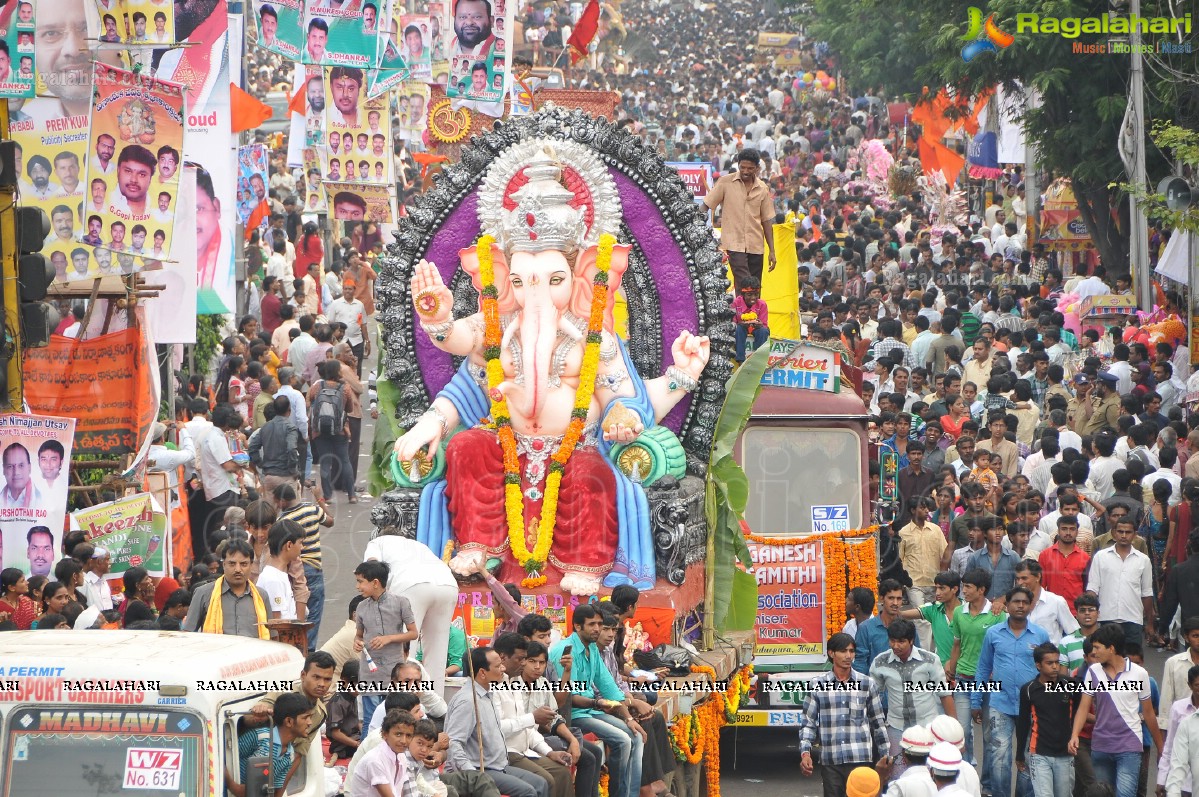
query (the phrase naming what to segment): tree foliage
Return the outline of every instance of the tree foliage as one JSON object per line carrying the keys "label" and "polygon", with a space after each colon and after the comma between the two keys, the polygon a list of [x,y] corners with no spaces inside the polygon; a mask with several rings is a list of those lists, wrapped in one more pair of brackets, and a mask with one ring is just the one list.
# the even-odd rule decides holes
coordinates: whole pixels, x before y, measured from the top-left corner
{"label": "tree foliage", "polygon": [[[1199,173],[1199,133],[1176,124],[1163,122],[1156,124],[1151,134],[1156,147],[1169,157],[1176,159],[1179,164],[1189,169],[1192,175]],[[1146,205],[1147,213],[1150,218],[1161,222],[1171,229],[1199,234],[1199,203],[1192,204],[1189,208],[1179,211],[1167,209],[1164,195],[1148,191],[1143,187],[1122,183],[1120,188],[1133,194]]]}
{"label": "tree foliage", "polygon": [[[1013,91],[1030,86],[1040,96],[1040,105],[1021,117],[1027,141],[1035,142],[1040,165],[1052,173],[1071,177],[1082,216],[1105,264],[1128,267],[1127,193],[1108,187],[1125,172],[1117,147],[1130,77],[1129,55],[1075,53],[1074,44],[1107,43],[1111,36],[1086,33],[1073,40],[1054,34],[1017,33],[1016,15],[1033,13],[1054,18],[1105,16],[1109,3],[1092,0],[993,0],[987,4],[974,0],[851,0],[847,3],[816,0],[808,29],[813,37],[826,41],[838,56],[842,74],[857,91],[881,85],[887,95],[918,99],[924,86],[935,92],[944,85],[972,96],[991,86],[1002,85]],[[1171,118],[1184,101],[1194,101],[1195,55],[1190,54],[1148,56],[1145,75],[1146,119]],[[982,6],[984,15],[992,13],[999,28],[1016,36],[1012,46],[965,61],[960,55],[970,6]],[[1170,16],[1169,0],[1143,0],[1141,17]],[[1168,166],[1158,151],[1149,146],[1149,174],[1164,174]],[[1165,38],[1159,34],[1145,34],[1147,43]],[[1116,224],[1111,210],[1118,210],[1123,222]]]}

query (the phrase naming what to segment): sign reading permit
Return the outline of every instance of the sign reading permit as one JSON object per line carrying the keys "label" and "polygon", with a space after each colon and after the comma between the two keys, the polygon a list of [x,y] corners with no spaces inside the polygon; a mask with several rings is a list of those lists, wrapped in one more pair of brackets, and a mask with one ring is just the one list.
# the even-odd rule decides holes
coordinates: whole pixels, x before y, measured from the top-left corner
{"label": "sign reading permit", "polygon": [[127,748],[123,783],[124,789],[178,790],[179,786],[183,755],[182,751],[178,749],[148,748]]}
{"label": "sign reading permit", "polygon": [[787,339],[771,339],[768,367],[762,378],[761,385],[840,393],[840,352]]}
{"label": "sign reading permit", "polygon": [[849,530],[849,505],[815,505],[811,509],[813,532],[818,533],[844,532]]}

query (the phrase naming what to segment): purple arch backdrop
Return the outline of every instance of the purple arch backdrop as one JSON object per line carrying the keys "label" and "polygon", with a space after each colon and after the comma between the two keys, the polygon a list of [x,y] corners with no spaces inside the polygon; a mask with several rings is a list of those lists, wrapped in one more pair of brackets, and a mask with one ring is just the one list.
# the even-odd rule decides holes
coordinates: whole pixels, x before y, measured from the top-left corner
{"label": "purple arch backdrop", "polygon": [[[662,363],[672,363],[670,348],[681,330],[699,331],[699,313],[685,258],[656,204],[632,179],[615,169],[609,168],[621,197],[624,220],[646,257],[652,276],[660,297]],[[459,265],[458,251],[473,245],[481,230],[477,215],[478,193],[477,189],[466,196],[447,218],[432,240],[424,258],[435,264],[447,285],[451,284]],[[426,334],[413,329],[417,362],[428,394],[433,397],[452,379],[454,368],[450,355],[437,349]],[[662,423],[676,433],[680,432],[691,402],[689,396],[675,406]]]}

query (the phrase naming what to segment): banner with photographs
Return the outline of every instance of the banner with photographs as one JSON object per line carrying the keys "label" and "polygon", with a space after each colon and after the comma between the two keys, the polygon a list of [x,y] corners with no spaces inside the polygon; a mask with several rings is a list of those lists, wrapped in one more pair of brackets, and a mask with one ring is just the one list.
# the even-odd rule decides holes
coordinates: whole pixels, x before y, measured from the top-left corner
{"label": "banner with photographs", "polygon": [[99,41],[108,44],[122,43],[144,47],[156,45],[169,46],[175,43],[174,4],[168,0],[96,0],[96,7],[100,17],[101,29]]}
{"label": "banner with photographs", "polygon": [[367,98],[364,91],[365,70],[347,67],[333,67],[325,70],[325,166],[323,173],[325,180],[336,182],[355,182],[387,185],[393,183],[393,158],[389,145],[391,137],[388,97]]}
{"label": "banner with photographs", "polygon": [[8,0],[0,10],[0,97],[17,98],[30,98],[34,96],[36,75],[34,38],[35,22],[33,0]]}
{"label": "banner with photographs", "polygon": [[239,42],[241,36],[240,15],[229,16],[226,0],[218,0],[213,14],[192,19],[192,15],[177,21],[177,34],[188,46],[170,50],[162,58],[157,71],[157,77],[183,84],[186,88],[187,129],[183,153],[184,161],[197,165],[196,232],[198,283],[197,305],[199,314],[224,314],[236,308],[236,292],[234,250],[235,204],[231,199],[236,191],[236,157],[231,136],[230,65],[232,60],[226,54],[231,42]]}
{"label": "banner with photographs", "polygon": [[378,59],[378,68],[369,70],[367,77],[367,97],[375,97],[397,86],[409,77],[410,71],[403,54],[404,48],[401,36],[403,18],[405,11],[405,3],[388,0],[384,7],[384,22],[378,26],[377,37]]}
{"label": "banner with photographs", "polygon": [[245,226],[258,207],[267,201],[268,169],[268,149],[266,144],[250,144],[238,148],[237,211],[241,225]]}
{"label": "banner with photographs", "polygon": [[449,70],[448,49],[450,36],[446,35],[447,3],[439,1],[428,3],[428,14],[430,18],[432,34],[431,46],[432,52],[432,82],[444,86],[448,81]]}
{"label": "banner with photographs", "polygon": [[258,33],[257,45],[290,59],[299,60],[304,40],[302,23],[303,13],[300,0],[254,0],[254,10]]}
{"label": "banner with photographs", "polygon": [[349,66],[363,69],[375,66],[378,60],[377,43],[378,3],[371,0],[360,4],[354,0],[313,0],[306,6],[303,22],[304,46],[301,59],[306,63],[330,66]]}
{"label": "banner with photographs", "polygon": [[[95,63],[93,76],[95,100],[92,116],[90,149],[98,154],[88,162],[87,232],[82,242],[92,247],[99,267],[91,277],[112,273],[129,274],[144,267],[146,259],[166,260],[173,228],[184,137],[184,87],[125,70]],[[71,259],[82,258],[76,251]]]}
{"label": "banner with photographs", "polygon": [[326,193],[328,209],[334,219],[345,221],[374,221],[380,223],[389,223],[393,220],[392,202],[387,185],[354,184],[327,180],[323,184]]}
{"label": "banner with photographs", "polygon": [[151,494],[141,493],[72,513],[80,529],[84,531],[90,544],[103,548],[109,553],[111,562],[110,577],[119,577],[133,567],[144,567],[152,577],[168,576],[170,559],[168,548],[171,535],[167,531],[167,516]]}
{"label": "banner with photographs", "polygon": [[396,93],[395,98],[397,107],[400,133],[405,140],[419,140],[427,127],[427,116],[430,94],[430,89],[427,84],[414,81],[404,82]]}
{"label": "banner with photographs", "polygon": [[[56,268],[56,281],[66,281],[71,256],[78,248],[84,248],[90,259],[81,267],[90,273],[99,267],[88,247],[81,247],[80,241],[85,235],[87,185],[84,181],[89,142],[89,131],[92,94],[90,61],[118,65],[118,52],[100,50],[89,33],[88,13],[96,21],[96,7],[90,0],[58,0],[37,4],[38,23],[43,31],[62,30],[80,41],[89,41],[89,49],[71,58],[58,58],[44,62],[36,80],[36,96],[19,103],[10,103],[9,135],[16,143],[16,169],[18,173],[18,205],[42,208],[51,219],[52,229],[42,251]],[[5,3],[4,9],[17,8],[14,3]]]}
{"label": "banner with photographs", "polygon": [[432,60],[432,34],[430,16],[425,14],[405,14],[400,17],[402,56],[409,70],[409,79],[427,81],[431,78]]}
{"label": "banner with photographs", "polygon": [[29,574],[50,577],[60,549],[68,497],[68,476],[75,422],[73,418],[20,414],[0,415],[0,456],[3,460],[3,477],[0,493],[0,559],[4,568],[16,567]]}
{"label": "banner with photographs", "polygon": [[495,0],[493,4],[483,0],[453,0],[449,19],[453,34],[449,46],[450,78],[446,90],[448,96],[482,104],[498,103],[502,105],[510,75],[510,48],[508,44],[514,22],[513,7],[508,0]]}

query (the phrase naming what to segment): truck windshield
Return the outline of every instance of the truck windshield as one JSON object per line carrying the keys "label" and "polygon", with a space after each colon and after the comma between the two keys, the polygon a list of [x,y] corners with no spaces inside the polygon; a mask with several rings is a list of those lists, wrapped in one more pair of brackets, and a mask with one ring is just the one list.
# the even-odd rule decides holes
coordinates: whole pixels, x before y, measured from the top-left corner
{"label": "truck windshield", "polygon": [[203,739],[204,724],[199,716],[187,712],[154,710],[150,707],[119,708],[99,705],[83,710],[72,706],[44,706],[16,709],[8,715],[3,796],[8,797],[59,797],[69,795],[132,793],[144,797],[197,797],[208,792],[200,788],[206,781]]}
{"label": "truck windshield", "polygon": [[860,439],[852,430],[831,428],[750,426],[741,438],[741,459],[750,487],[745,519],[752,531],[757,534],[785,536],[813,532],[813,507],[848,506],[848,529],[862,528],[862,471]]}

